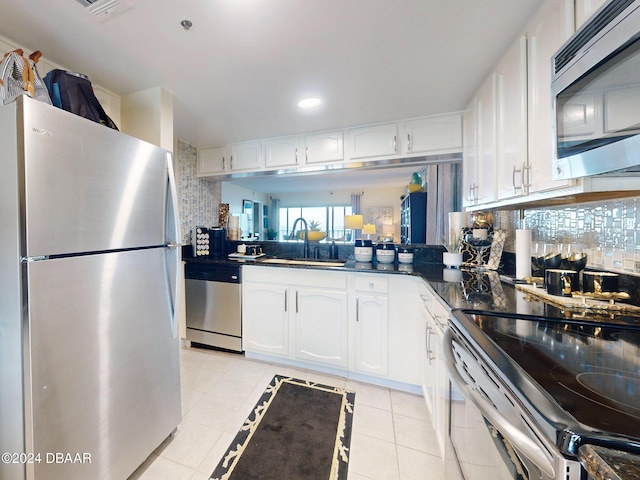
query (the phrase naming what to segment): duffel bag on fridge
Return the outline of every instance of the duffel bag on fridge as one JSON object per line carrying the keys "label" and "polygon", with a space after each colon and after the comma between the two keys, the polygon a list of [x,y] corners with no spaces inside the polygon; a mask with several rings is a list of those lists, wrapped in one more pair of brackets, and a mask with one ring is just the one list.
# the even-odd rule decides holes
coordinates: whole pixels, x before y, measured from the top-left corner
{"label": "duffel bag on fridge", "polygon": [[0,98],[5,105],[15,100],[19,95],[26,94],[40,101],[50,104],[52,103],[50,99],[48,91],[36,68],[36,64],[42,55],[40,51],[33,52],[27,60],[23,55],[23,50],[19,49],[5,54],[0,67]]}
{"label": "duffel bag on fridge", "polygon": [[87,76],[83,74],[58,69],[54,69],[45,75],[44,82],[49,92],[53,105],[60,108],[109,127],[118,130],[117,126],[107,114],[95,95],[91,82]]}

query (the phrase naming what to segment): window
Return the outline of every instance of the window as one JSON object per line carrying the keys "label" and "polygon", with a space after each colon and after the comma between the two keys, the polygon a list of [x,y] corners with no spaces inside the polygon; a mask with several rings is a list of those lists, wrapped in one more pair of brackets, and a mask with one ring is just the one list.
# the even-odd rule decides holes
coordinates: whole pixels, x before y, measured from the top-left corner
{"label": "window", "polygon": [[[326,240],[332,240],[341,241],[345,240],[345,234],[344,221],[345,215],[352,215],[352,206],[347,206],[304,207],[281,207],[279,210],[279,225],[278,240],[288,240],[292,232],[295,221],[299,218],[305,219],[311,231],[312,224],[322,231],[326,232]],[[304,230],[304,225],[301,221],[295,226],[296,232]]]}

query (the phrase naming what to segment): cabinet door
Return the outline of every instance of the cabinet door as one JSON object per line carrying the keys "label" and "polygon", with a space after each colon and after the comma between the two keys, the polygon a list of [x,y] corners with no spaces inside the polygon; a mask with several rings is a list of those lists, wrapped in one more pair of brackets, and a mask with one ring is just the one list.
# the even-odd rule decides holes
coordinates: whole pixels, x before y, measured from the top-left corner
{"label": "cabinet door", "polygon": [[197,172],[199,176],[210,175],[210,174],[223,173],[229,169],[228,158],[228,152],[227,148],[223,146],[224,147],[217,147],[203,148],[198,150],[197,167]]}
{"label": "cabinet door", "polygon": [[343,146],[343,131],[328,132],[306,135],[305,140],[305,162],[308,164],[332,162],[342,161],[344,157]]}
{"label": "cabinet door", "polygon": [[324,290],[308,288],[298,288],[295,293],[295,355],[298,359],[311,361],[315,363],[346,368],[348,364],[348,334],[347,293],[343,291]]}
{"label": "cabinet door", "polygon": [[397,139],[398,131],[396,122],[353,129],[349,130],[348,136],[349,158],[354,159],[388,156],[398,153],[397,144]]}
{"label": "cabinet door", "polygon": [[238,144],[234,144],[230,146],[229,151],[230,155],[229,164],[230,169],[234,171],[242,170],[259,169],[262,165],[262,142],[259,141],[255,142],[249,142]]}
{"label": "cabinet door", "polygon": [[267,140],[265,146],[265,165],[267,169],[275,167],[292,166],[297,166],[299,161],[300,138],[297,136],[291,136]]}
{"label": "cabinet door", "polygon": [[507,52],[496,67],[497,83],[497,172],[497,198],[501,200],[525,194],[523,183],[523,176],[527,162],[527,65],[526,36],[522,35],[518,40]]}
{"label": "cabinet door", "polygon": [[403,123],[402,149],[403,153],[409,154],[432,153],[442,153],[459,152],[462,148],[462,121],[461,114],[455,114],[443,115],[410,120]]}
{"label": "cabinet door", "polygon": [[432,419],[434,418],[436,389],[435,356],[430,346],[431,338],[434,327],[434,321],[425,306],[422,313],[423,325],[424,351],[422,385],[424,397]]}
{"label": "cabinet door", "polygon": [[494,201],[496,197],[496,190],[495,186],[497,145],[496,138],[496,76],[493,72],[485,81],[477,93],[476,100],[476,129],[477,149],[475,173],[476,192],[475,201],[480,204]]}
{"label": "cabinet door", "polygon": [[289,289],[285,286],[243,282],[243,349],[247,351],[277,355],[285,357],[289,356]]}
{"label": "cabinet door", "polygon": [[530,192],[549,190],[573,185],[572,180],[556,181],[552,180],[552,134],[551,130],[552,120],[550,83],[552,57],[574,31],[574,0],[548,0],[536,16],[528,29],[528,81],[529,165],[529,174],[525,176]]}
{"label": "cabinet door", "polygon": [[356,293],[355,366],[356,371],[386,376],[388,375],[388,351],[389,347],[388,338],[389,319],[388,306],[388,297],[380,295],[369,295]]}
{"label": "cabinet door", "polygon": [[477,144],[476,114],[475,107],[476,103],[475,98],[468,104],[463,115],[463,139],[464,143],[463,148],[463,206],[468,207],[474,205],[476,196],[475,190],[476,190]]}

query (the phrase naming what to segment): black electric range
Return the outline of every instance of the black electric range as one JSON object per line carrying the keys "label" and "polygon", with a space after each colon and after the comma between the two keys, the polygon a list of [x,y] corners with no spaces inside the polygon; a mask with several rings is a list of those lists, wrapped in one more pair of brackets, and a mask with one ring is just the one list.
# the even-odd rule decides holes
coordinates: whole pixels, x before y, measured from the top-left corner
{"label": "black electric range", "polygon": [[566,320],[532,316],[468,310],[456,310],[453,320],[489,359],[517,397],[521,399],[551,441],[566,455],[575,456],[580,445],[588,443],[640,454],[640,324]]}

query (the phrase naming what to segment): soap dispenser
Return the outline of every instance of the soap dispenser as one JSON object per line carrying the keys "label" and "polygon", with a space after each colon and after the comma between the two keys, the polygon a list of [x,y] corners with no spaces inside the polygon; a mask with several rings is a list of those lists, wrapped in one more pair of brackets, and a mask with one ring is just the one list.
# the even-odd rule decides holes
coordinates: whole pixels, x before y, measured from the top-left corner
{"label": "soap dispenser", "polygon": [[336,244],[335,245],[335,240],[332,240],[332,243],[330,247],[329,253],[329,257],[333,259],[338,259],[338,248]]}

